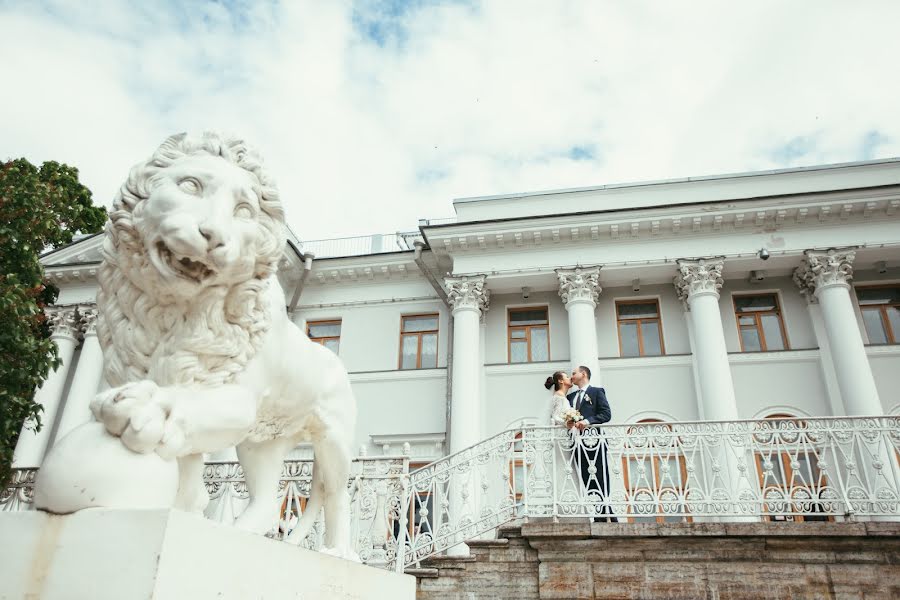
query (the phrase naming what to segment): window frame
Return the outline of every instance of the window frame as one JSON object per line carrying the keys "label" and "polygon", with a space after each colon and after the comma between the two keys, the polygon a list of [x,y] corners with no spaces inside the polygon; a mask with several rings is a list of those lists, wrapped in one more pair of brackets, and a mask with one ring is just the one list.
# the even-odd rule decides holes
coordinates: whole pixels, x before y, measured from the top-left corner
{"label": "window frame", "polygon": [[[866,345],[878,346],[895,345],[900,344],[900,331],[894,332],[893,327],[885,309],[891,307],[897,307],[900,311],[900,301],[895,304],[891,303],[878,305],[864,305],[860,303],[858,294],[859,290],[878,289],[900,289],[900,283],[880,283],[878,284],[872,284],[854,285],[854,300],[859,309],[863,328],[868,342]],[[888,341],[884,343],[872,342],[865,322],[864,311],[877,309],[880,315],[883,330]]]}
{"label": "window frame", "polygon": [[[531,305],[507,306],[507,364],[528,364],[538,362],[552,362],[550,351],[550,329],[549,304],[535,304]],[[524,312],[543,308],[546,312],[546,324],[532,325],[511,325],[511,315],[515,312]],[[531,330],[535,328],[544,328],[546,332],[547,347],[546,348],[547,361],[536,361],[532,360],[532,353]],[[525,340],[526,342],[527,360],[520,362],[512,362],[511,358],[512,330],[517,330],[524,329],[526,334]]]}
{"label": "window frame", "polygon": [[[440,312],[430,312],[424,313],[402,314],[400,318],[399,336],[398,357],[398,370],[407,371],[438,368],[440,349]],[[436,344],[435,365],[432,367],[422,367],[422,337],[427,334],[434,334],[436,337]],[[403,368],[403,340],[405,336],[417,336],[417,344],[416,367]],[[413,332],[404,332],[404,324],[406,319],[411,318],[420,318],[422,317],[433,317],[437,322],[437,327],[433,330],[429,330]]]}
{"label": "window frame", "polygon": [[[734,316],[740,348],[742,353],[785,351],[790,350],[791,346],[784,319],[784,312],[779,290],[759,291],[732,293],[732,312]],[[776,350],[769,350],[762,324],[759,316],[765,314],[774,314],[778,317],[784,348]],[[768,296],[769,294],[775,298],[776,310],[741,313],[737,312],[736,299],[760,296]],[[760,350],[745,350],[742,332],[743,327],[740,322],[741,316],[754,316],[755,326],[760,342]]]}
{"label": "window frame", "polygon": [[338,344],[338,351],[334,353],[339,355],[340,347],[341,335],[335,336],[324,336],[314,337],[310,335],[310,327],[314,325],[323,325],[336,324],[341,327],[341,334],[342,332],[342,321],[341,317],[336,319],[319,319],[306,321],[306,334],[309,340],[326,347],[324,341],[337,340]]}
{"label": "window frame", "polygon": [[[636,358],[648,356],[666,356],[661,310],[660,298],[658,296],[649,298],[637,299],[631,298],[619,300],[615,299],[615,312],[617,335],[619,347],[619,356],[623,358]],[[642,330],[642,322],[656,321],[658,325],[660,344],[660,353],[657,355],[648,355],[644,353]],[[639,354],[636,356],[624,356],[623,351],[621,329],[622,322],[636,322],[638,326],[638,336],[637,334]],[[633,304],[648,304],[655,302],[657,309],[657,318],[620,318],[619,313],[619,306]]]}

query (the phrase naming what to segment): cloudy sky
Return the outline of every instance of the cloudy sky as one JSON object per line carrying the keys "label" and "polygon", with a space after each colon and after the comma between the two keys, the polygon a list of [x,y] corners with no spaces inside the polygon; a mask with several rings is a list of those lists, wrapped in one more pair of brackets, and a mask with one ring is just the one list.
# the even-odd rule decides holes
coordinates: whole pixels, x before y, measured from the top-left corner
{"label": "cloudy sky", "polygon": [[413,229],[419,218],[452,216],[452,198],[900,156],[899,1],[699,1],[429,0],[149,2],[0,0],[0,159],[23,156],[33,161],[58,160],[77,166],[98,203],[108,204],[130,167],[172,132],[218,128],[242,134],[262,151],[279,182],[292,227],[304,240]]}

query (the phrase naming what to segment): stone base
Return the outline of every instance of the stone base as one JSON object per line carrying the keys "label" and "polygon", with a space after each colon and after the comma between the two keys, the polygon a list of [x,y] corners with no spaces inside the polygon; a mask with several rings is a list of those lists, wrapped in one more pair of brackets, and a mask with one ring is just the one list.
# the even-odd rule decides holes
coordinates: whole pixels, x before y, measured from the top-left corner
{"label": "stone base", "polygon": [[494,600],[512,598],[519,600],[663,599],[668,600],[800,600],[843,599],[892,600],[900,597],[900,522],[808,523],[662,523],[615,524],[568,521],[557,523],[532,519],[528,524],[500,529],[500,539],[469,541],[470,557],[434,557],[424,560],[421,568],[409,572],[419,577],[417,600]]}
{"label": "stone base", "polygon": [[0,513],[0,599],[84,600],[211,599],[385,599],[414,600],[416,579],[306,550],[203,519],[198,516],[171,510],[129,510],[89,509],[62,517],[36,511]]}

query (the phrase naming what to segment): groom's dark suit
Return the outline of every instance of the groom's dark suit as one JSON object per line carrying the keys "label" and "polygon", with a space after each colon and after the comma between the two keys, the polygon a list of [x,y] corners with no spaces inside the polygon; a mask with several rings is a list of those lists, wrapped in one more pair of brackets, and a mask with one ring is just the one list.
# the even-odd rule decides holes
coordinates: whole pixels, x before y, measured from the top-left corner
{"label": "groom's dark suit", "polygon": [[[605,441],[596,446],[591,447],[585,446],[580,449],[578,459],[580,463],[581,478],[588,493],[595,492],[601,494],[604,504],[600,514],[613,515],[607,504],[609,491],[609,470],[607,450]],[[610,421],[611,417],[611,411],[604,389],[588,385],[579,402],[579,389],[567,395],[570,404],[594,427]],[[592,477],[588,470],[591,465],[596,466],[596,474]]]}

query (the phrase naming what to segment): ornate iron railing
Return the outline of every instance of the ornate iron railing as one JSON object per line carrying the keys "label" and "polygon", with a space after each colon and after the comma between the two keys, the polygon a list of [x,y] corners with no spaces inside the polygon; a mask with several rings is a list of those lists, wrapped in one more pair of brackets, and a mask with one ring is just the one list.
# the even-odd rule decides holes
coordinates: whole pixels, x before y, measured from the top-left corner
{"label": "ornate iron railing", "polygon": [[[485,534],[510,521],[529,518],[615,518],[621,521],[797,520],[900,519],[900,416],[770,419],[753,421],[653,423],[610,425],[577,434],[558,427],[523,426],[505,431],[409,474],[407,456],[356,458],[349,483],[353,540],[361,559],[370,565],[399,570]],[[209,462],[203,475],[211,498],[207,517],[229,523],[243,508],[248,496],[239,464],[232,462]],[[311,482],[312,460],[290,460],[285,462],[274,510],[280,519],[270,535],[280,540],[290,531],[305,508]],[[36,469],[17,470],[0,497],[0,510],[28,510]],[[322,528],[319,523],[306,541],[307,548],[320,547]]]}
{"label": "ornate iron railing", "polygon": [[575,434],[558,427],[524,427],[508,430],[463,451],[444,458],[410,474],[409,526],[400,532],[407,566],[485,533],[513,519],[531,517],[616,519],[620,521],[797,520],[843,520],[855,517],[900,518],[900,417],[814,418],[719,422],[646,423],[608,426]]}

